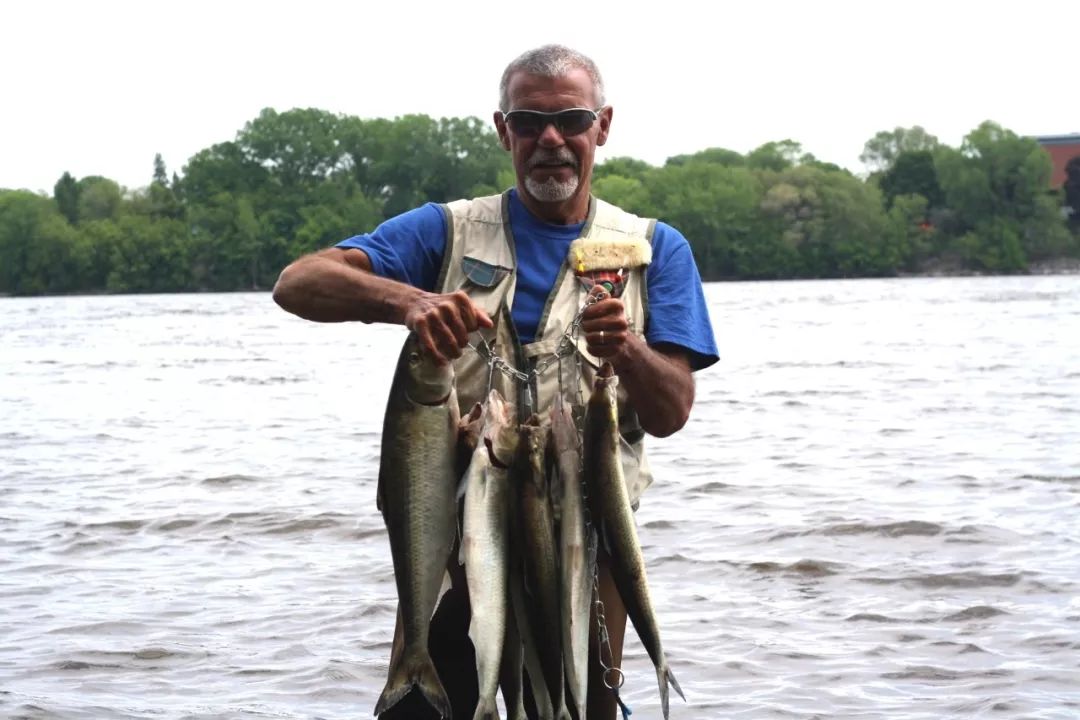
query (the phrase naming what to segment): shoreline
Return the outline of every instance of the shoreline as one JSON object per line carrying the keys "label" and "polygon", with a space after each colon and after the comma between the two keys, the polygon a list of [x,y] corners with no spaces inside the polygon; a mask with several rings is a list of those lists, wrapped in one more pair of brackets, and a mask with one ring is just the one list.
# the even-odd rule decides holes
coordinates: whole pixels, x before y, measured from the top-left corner
{"label": "shoreline", "polygon": [[1026,270],[1021,272],[1010,272],[994,273],[954,267],[948,267],[930,268],[919,272],[909,273],[900,273],[896,277],[912,278],[925,277],[939,278],[944,277],[1010,277],[1064,275],[1080,275],[1080,258],[1067,258],[1031,262]]}
{"label": "shoreline", "polygon": [[[722,278],[703,280],[704,283],[765,282],[791,282],[938,278],[1011,277],[1042,276],[1061,276],[1080,275],[1080,258],[1059,258],[1052,260],[1031,263],[1025,272],[996,273],[984,272],[967,269],[942,267],[909,273],[898,273],[892,276],[863,276],[841,277],[756,279],[752,278]],[[186,290],[171,292],[120,293],[100,292],[92,292],[61,294],[53,294],[15,295],[0,293],[0,299],[55,297],[53,298],[132,296],[197,295],[251,293],[270,293],[272,288],[248,288],[231,290]]]}

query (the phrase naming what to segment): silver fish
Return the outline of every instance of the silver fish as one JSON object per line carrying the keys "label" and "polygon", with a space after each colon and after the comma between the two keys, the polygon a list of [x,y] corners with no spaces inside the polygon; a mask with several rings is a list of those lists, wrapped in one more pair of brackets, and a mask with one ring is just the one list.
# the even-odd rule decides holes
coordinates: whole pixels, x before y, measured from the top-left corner
{"label": "silver fish", "polygon": [[597,527],[599,537],[610,557],[612,576],[628,615],[656,669],[663,715],[667,720],[669,705],[668,683],[686,700],[664,656],[657,623],[649,595],[644,561],[622,470],[616,394],[618,379],[610,365],[606,362],[598,372],[586,412],[582,452],[590,514]]}
{"label": "silver fish", "polygon": [[392,384],[383,428],[378,501],[389,535],[402,624],[402,650],[392,658],[385,687],[376,704],[375,715],[383,714],[415,688],[443,718],[451,716],[451,705],[428,651],[429,623],[438,602],[448,559],[456,538],[456,496],[455,453],[459,431],[459,414],[451,365],[438,366],[420,352],[414,336],[410,335],[402,350]]}
{"label": "silver fish", "polygon": [[581,475],[579,437],[569,406],[559,395],[551,411],[551,436],[559,482],[561,514],[559,540],[561,580],[560,597],[562,620],[564,671],[578,720],[585,720],[587,702],[590,610],[592,601],[597,549],[595,533],[587,526]]}
{"label": "silver fish", "polygon": [[515,453],[519,438],[514,405],[505,402],[497,390],[491,390],[484,406],[483,429],[464,480],[464,526],[460,558],[464,563],[471,609],[469,636],[475,649],[479,689],[479,699],[473,720],[496,720],[498,716],[496,701],[502,652],[507,629],[510,490],[508,484],[508,469]]}
{"label": "silver fish", "polygon": [[507,713],[507,720],[527,720],[524,703],[523,682],[523,643],[517,625],[512,596],[513,591],[508,589],[511,594],[511,605],[507,613],[507,630],[502,653],[499,683]]}
{"label": "silver fish", "polygon": [[555,712],[544,679],[542,665],[537,648],[538,638],[543,639],[543,628],[537,628],[535,633],[531,624],[526,607],[524,574],[521,567],[512,565],[510,575],[510,592],[512,611],[520,642],[521,662],[523,681],[528,681],[536,707],[538,720],[555,720]]}
{"label": "silver fish", "polygon": [[564,687],[559,579],[558,553],[545,459],[549,429],[534,414],[520,429],[522,434],[513,473],[517,495],[517,522],[521,532],[522,544],[523,575],[525,584],[524,603],[532,636],[541,666],[544,681],[557,720],[570,718],[564,700]]}

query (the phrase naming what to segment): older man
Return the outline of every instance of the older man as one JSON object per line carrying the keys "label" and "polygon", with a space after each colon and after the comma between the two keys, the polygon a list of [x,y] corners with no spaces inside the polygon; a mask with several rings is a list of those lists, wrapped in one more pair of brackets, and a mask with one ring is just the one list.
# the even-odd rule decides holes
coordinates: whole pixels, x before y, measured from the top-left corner
{"label": "older man", "polygon": [[[590,59],[571,49],[551,44],[522,54],[505,69],[500,86],[500,108],[493,116],[500,143],[512,156],[517,186],[497,196],[423,206],[386,221],[370,233],[349,238],[333,248],[302,257],[282,270],[273,297],[284,309],[311,320],[400,323],[416,334],[423,349],[440,363],[454,362],[462,408],[481,399],[488,377],[486,360],[468,348],[471,334],[479,330],[493,338],[496,351],[531,380],[512,391],[533,410],[544,413],[559,393],[573,404],[586,397],[597,366],[609,361],[621,380],[620,417],[629,494],[634,503],[651,481],[641,436],[669,436],[685,425],[695,396],[692,373],[717,361],[717,352],[697,270],[687,240],[669,225],[631,215],[590,195],[596,148],[608,141],[613,116],[598,69]],[[469,666],[468,597],[456,586],[443,602],[432,624],[431,649],[457,718],[471,717],[476,703],[476,676]],[[615,664],[620,662],[626,616],[602,556],[599,585]],[[616,703],[603,684],[593,641],[587,716],[599,720],[615,717]],[[565,354],[564,331],[580,314],[580,341],[572,355],[579,376],[570,381],[547,360]],[[422,703],[409,709],[407,717],[420,717]],[[592,287],[582,278],[609,282]],[[602,298],[588,305],[589,294]]]}

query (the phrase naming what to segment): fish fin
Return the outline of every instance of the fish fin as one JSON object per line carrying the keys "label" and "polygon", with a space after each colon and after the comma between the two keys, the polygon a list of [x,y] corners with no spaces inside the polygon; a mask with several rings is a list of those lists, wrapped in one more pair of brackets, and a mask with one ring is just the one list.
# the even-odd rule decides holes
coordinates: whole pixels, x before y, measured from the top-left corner
{"label": "fish fin", "polygon": [[564,479],[561,472],[559,472],[558,462],[551,462],[549,465],[548,489],[549,497],[558,501],[562,500],[564,492]]}
{"label": "fish fin", "polygon": [[427,651],[407,657],[403,657],[399,663],[391,667],[387,683],[376,704],[374,715],[379,716],[394,706],[414,689],[418,689],[428,703],[444,718],[450,718],[452,713],[449,699]]}
{"label": "fish fin", "polygon": [[432,611],[432,618],[437,611],[442,599],[451,588],[453,584],[452,578],[449,572],[445,570],[442,583],[437,595],[433,610]]}
{"label": "fish fin", "polygon": [[590,576],[595,577],[598,551],[598,544],[597,531],[592,527],[586,524],[585,533],[585,542],[584,546],[586,567],[588,567]]}
{"label": "fish fin", "polygon": [[[585,720],[586,714],[586,697],[578,698],[576,697],[570,684],[568,683],[565,689],[565,695],[569,700],[565,706],[570,720]],[[587,695],[587,688],[582,688],[582,695]]]}
{"label": "fish fin", "polygon": [[461,475],[455,495],[455,500],[460,503],[466,494],[467,486],[470,473],[467,471]]}
{"label": "fish fin", "polygon": [[656,670],[658,682],[662,713],[664,720],[668,720],[669,716],[669,692],[666,667],[662,666],[658,666]]}
{"label": "fish fin", "polygon": [[528,720],[524,709],[522,641],[518,630],[513,600],[508,589],[508,604],[503,651],[500,660],[500,668],[499,685],[506,710],[506,720]]}
{"label": "fish fin", "polygon": [[555,716],[547,686],[542,675],[541,661],[537,655],[535,648],[530,652],[529,648],[525,648],[525,664],[526,668],[524,674],[525,682],[529,683],[535,704],[538,718],[542,720],[554,720]]}
{"label": "fish fin", "polygon": [[540,720],[551,720],[553,713],[549,694],[543,678],[542,666],[536,646],[533,641],[533,630],[528,621],[528,616],[522,594],[524,590],[519,586],[512,586],[510,592],[511,601],[517,629],[522,645],[523,683],[529,683]]}
{"label": "fish fin", "polygon": [[597,539],[598,543],[604,550],[606,554],[610,557],[614,556],[613,549],[613,544],[609,537],[607,524],[602,518],[596,527]]}

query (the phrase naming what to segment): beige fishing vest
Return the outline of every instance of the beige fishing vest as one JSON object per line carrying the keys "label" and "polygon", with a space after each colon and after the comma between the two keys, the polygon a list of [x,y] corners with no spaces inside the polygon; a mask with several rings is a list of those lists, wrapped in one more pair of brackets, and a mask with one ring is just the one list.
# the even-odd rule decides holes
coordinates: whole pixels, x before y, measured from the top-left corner
{"label": "beige fishing vest", "polygon": [[[496,352],[513,368],[530,375],[536,407],[525,407],[530,396],[523,391],[523,383],[499,371],[491,372],[487,361],[470,349],[455,364],[458,401],[464,413],[485,396],[489,384],[517,403],[522,418],[532,411],[546,419],[556,396],[560,391],[580,418],[600,361],[588,352],[583,334],[577,340],[575,354],[550,363],[568,327],[583,307],[590,288],[575,276],[574,265],[581,260],[580,255],[564,262],[546,302],[533,343],[520,344],[510,316],[516,284],[516,254],[509,213],[509,193],[444,204],[448,231],[446,248],[436,291],[444,293],[462,290],[494,320],[495,328],[484,333]],[[621,247],[628,244],[645,248],[647,263],[655,220],[640,218],[593,197],[580,240],[571,245],[571,256],[580,242],[604,243],[588,247]],[[630,500],[635,504],[652,479],[643,448],[643,432],[634,411],[629,406],[624,388],[619,390],[620,429],[623,437],[623,463]],[[646,264],[610,270],[626,269],[627,277],[621,297],[632,332],[643,338],[647,319],[648,303],[645,279]],[[532,369],[546,365],[546,369],[534,377]],[[630,262],[641,261],[635,255]]]}

